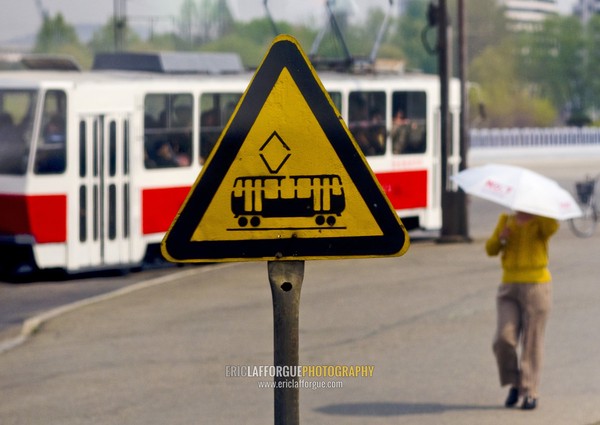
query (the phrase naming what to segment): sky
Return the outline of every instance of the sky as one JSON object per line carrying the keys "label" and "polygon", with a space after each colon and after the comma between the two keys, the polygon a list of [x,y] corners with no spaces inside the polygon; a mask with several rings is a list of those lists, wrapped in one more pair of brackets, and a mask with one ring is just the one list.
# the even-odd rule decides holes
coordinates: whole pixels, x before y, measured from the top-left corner
{"label": "sky", "polygon": [[[36,4],[41,3],[43,7],[52,17],[60,11],[67,22],[73,25],[91,24],[97,26],[104,25],[113,14],[115,2],[122,0],[0,0],[6,6],[0,16],[0,44],[34,35],[41,25],[42,15]],[[172,21],[170,17],[179,15],[182,0],[126,0],[125,6],[127,14],[133,25],[145,27],[149,30],[152,22],[156,31],[171,29]],[[325,0],[268,0],[269,11],[276,20],[284,20],[301,23],[317,23],[325,14]],[[229,0],[229,6],[236,19],[245,20],[265,16],[263,0]],[[389,0],[353,0],[358,10],[363,11],[375,6],[387,8]],[[563,12],[570,11],[576,0],[559,0],[559,6]]]}

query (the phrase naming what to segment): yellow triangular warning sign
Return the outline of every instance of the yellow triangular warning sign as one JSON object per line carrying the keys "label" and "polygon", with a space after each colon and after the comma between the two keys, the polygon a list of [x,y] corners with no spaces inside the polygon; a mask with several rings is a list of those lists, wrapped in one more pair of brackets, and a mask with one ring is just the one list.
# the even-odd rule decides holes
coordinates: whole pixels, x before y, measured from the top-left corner
{"label": "yellow triangular warning sign", "polygon": [[396,213],[387,199],[357,146],[296,40],[289,36],[279,36],[275,40],[251,82],[162,243],[163,255],[171,261],[182,262],[333,258],[402,255],[408,248],[408,236]]}

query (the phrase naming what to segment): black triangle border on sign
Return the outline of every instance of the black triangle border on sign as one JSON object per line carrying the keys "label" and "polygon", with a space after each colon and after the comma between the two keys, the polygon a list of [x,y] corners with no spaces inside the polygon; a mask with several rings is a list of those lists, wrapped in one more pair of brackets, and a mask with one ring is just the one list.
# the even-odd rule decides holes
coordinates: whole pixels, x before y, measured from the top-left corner
{"label": "black triangle border on sign", "polygon": [[[162,243],[162,254],[171,261],[184,262],[258,260],[287,260],[356,257],[368,257],[401,255],[408,247],[408,236],[396,213],[387,199],[342,121],[308,61],[295,40],[289,36],[279,36],[275,40],[253,78],[200,176],[192,188]],[[253,239],[238,241],[192,241],[191,237],[209,206],[223,178],[229,169],[274,86],[284,68],[288,70],[356,187],[382,231],[382,236],[352,236],[320,238]]]}

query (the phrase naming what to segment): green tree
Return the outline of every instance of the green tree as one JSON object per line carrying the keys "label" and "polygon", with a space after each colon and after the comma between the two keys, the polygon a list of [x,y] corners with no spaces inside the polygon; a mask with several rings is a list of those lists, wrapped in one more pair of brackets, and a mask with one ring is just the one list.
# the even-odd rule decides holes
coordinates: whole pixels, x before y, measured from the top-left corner
{"label": "green tree", "polygon": [[58,54],[67,55],[73,57],[78,64],[83,68],[87,68],[91,65],[92,59],[92,53],[79,41],[74,27],[66,22],[61,14],[57,14],[54,18],[46,18],[36,36],[36,42],[32,50],[35,53]]}
{"label": "green tree", "polygon": [[471,63],[470,70],[471,79],[478,84],[479,88],[478,102],[482,102],[485,107],[485,118],[479,125],[485,127],[505,127],[550,126],[555,122],[557,114],[551,102],[537,95],[530,90],[530,86],[519,81],[517,70],[517,59],[514,44],[510,39],[506,39],[503,43],[497,46],[489,46]]}
{"label": "green tree", "polygon": [[[404,52],[407,68],[420,70],[427,73],[436,73],[438,64],[437,47],[438,30],[437,26],[429,26],[428,19],[428,7],[431,2],[427,0],[408,0],[404,14],[396,22],[395,29],[390,41]],[[467,49],[469,62],[490,46],[497,45],[508,35],[503,9],[499,6],[497,0],[466,0],[464,4],[465,10]],[[447,5],[448,13],[454,41],[453,52],[457,52],[458,23],[457,14],[457,0],[450,0]]]}
{"label": "green tree", "polygon": [[259,65],[261,60],[265,53],[268,46],[258,43],[253,40],[246,38],[237,34],[231,34],[209,43],[202,46],[201,51],[208,51],[220,52],[225,51],[238,53],[244,65],[249,68],[255,68]]}
{"label": "green tree", "polygon": [[[369,10],[364,24],[356,27],[354,45],[357,53],[364,56],[369,56],[371,53],[385,18],[384,12],[380,9],[373,8]],[[400,46],[395,43],[392,37],[392,28],[395,21],[391,21],[387,29],[387,33],[383,35],[382,43],[378,53],[378,57],[399,60],[404,58],[404,54]]]}
{"label": "green tree", "polygon": [[186,42],[180,38],[177,34],[173,33],[154,34],[139,47],[145,51],[167,51],[186,50]]}
{"label": "green tree", "polygon": [[588,106],[590,107],[591,113],[595,115],[597,120],[597,114],[600,109],[600,78],[598,78],[598,71],[600,68],[600,49],[597,47],[600,46],[600,15],[595,14],[588,22],[586,29],[586,64],[585,62],[587,79],[586,84],[589,102]]}
{"label": "green tree", "polygon": [[229,34],[234,26],[234,22],[233,17],[225,0],[191,0],[184,0],[180,9],[179,28],[179,35],[181,39],[187,41],[187,49],[194,49],[195,46],[205,44],[225,36]]}
{"label": "green tree", "polygon": [[[272,30],[271,24],[267,18],[259,18],[246,23],[242,22],[236,22],[233,29],[229,34],[203,45],[198,49],[204,51],[223,51],[236,52],[240,55],[245,66],[252,68],[257,67],[265,54],[275,35]],[[276,22],[277,26],[282,33],[293,34],[304,48],[307,52],[315,35],[314,31],[304,26],[294,26],[285,22]]]}
{"label": "green tree", "polygon": [[[116,47],[115,28],[115,21],[114,17],[111,17],[106,24],[94,33],[90,42],[88,43],[93,52],[101,52],[114,51]],[[139,47],[144,45],[144,44],[140,36],[136,33],[126,24],[124,31],[125,33],[123,50],[135,50]]]}
{"label": "green tree", "polygon": [[181,6],[180,12],[178,37],[186,43],[188,48],[192,47],[195,41],[196,25],[199,20],[198,13],[198,7],[195,0],[184,0]]}
{"label": "green tree", "polygon": [[[465,0],[464,5],[466,37],[467,48],[469,61],[481,54],[487,47],[497,45],[503,42],[504,39],[510,35],[507,29],[507,21],[505,13],[505,9],[498,0]],[[457,42],[458,30],[458,23],[457,12],[458,14],[457,0],[449,0],[448,5],[448,11],[453,31],[455,43]]]}
{"label": "green tree", "polygon": [[427,12],[428,2],[424,0],[409,0],[406,6],[405,13],[397,19],[392,28],[392,32],[389,39],[390,43],[398,47],[403,53],[406,64],[406,68],[410,70],[419,70],[428,73],[433,73],[437,72],[437,56],[435,50],[437,43],[437,30],[434,28],[429,28],[427,22]]}
{"label": "green tree", "polygon": [[528,82],[531,87],[539,96],[549,99],[556,109],[565,109],[573,116],[584,116],[590,104],[589,98],[588,81],[586,74],[586,46],[584,30],[579,20],[574,17],[552,17],[545,20],[539,29],[531,32],[522,34],[519,45],[519,75],[521,79]]}
{"label": "green tree", "polygon": [[36,37],[36,42],[33,51],[37,53],[61,53],[65,46],[72,45],[78,45],[79,41],[74,27],[66,23],[61,13],[59,13],[53,18],[45,18],[41,28]]}
{"label": "green tree", "polygon": [[202,33],[201,38],[204,41],[210,41],[229,34],[233,27],[234,20],[227,4],[226,0],[202,0],[200,11]]}

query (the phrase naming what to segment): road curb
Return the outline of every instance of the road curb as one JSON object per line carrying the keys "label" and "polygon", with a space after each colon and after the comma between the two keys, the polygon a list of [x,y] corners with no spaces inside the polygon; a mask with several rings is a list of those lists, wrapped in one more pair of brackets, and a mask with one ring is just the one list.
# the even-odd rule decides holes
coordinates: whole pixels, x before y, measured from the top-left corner
{"label": "road curb", "polygon": [[217,264],[195,268],[191,268],[174,273],[142,281],[107,293],[94,296],[70,303],[63,306],[57,307],[29,318],[24,321],[19,335],[0,342],[0,354],[8,351],[19,346],[25,342],[33,335],[40,330],[43,325],[49,321],[62,315],[90,305],[106,301],[141,290],[173,281],[180,278],[184,278],[198,273],[202,273],[234,265],[236,263],[229,263],[225,264]]}

